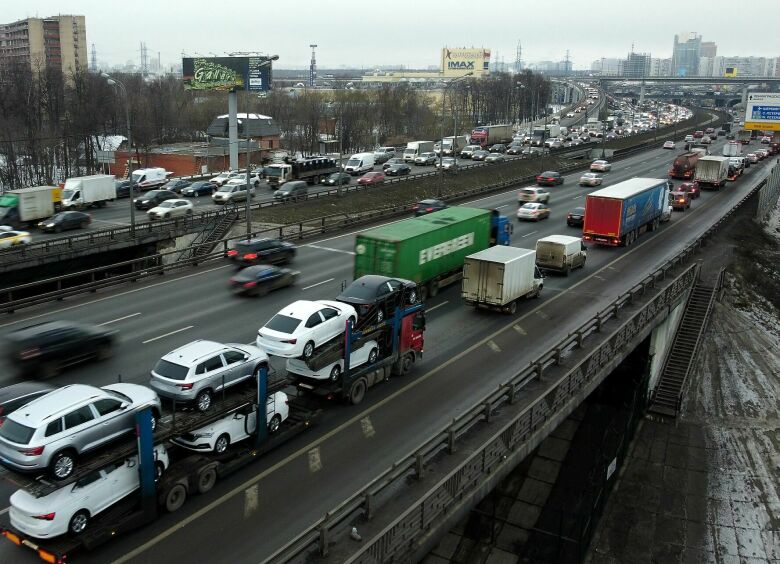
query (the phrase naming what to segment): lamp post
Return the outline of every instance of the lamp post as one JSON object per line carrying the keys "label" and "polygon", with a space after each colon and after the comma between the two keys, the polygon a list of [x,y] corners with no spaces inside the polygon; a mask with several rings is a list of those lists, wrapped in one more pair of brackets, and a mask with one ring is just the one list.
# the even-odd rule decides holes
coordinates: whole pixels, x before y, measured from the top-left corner
{"label": "lamp post", "polygon": [[[447,90],[455,84],[473,75],[473,72],[469,72],[464,75],[445,84],[442,93],[441,125],[441,132],[439,156],[439,181],[437,191],[437,196],[441,197],[443,186],[443,165],[442,167],[444,144],[444,125],[445,103],[446,94]],[[454,153],[454,146],[455,140],[453,137],[453,155]]]}
{"label": "lamp post", "polygon": [[131,238],[135,238],[135,214],[134,191],[134,186],[132,178],[132,138],[130,116],[130,104],[129,99],[125,85],[120,81],[103,72],[99,75],[105,79],[108,84],[112,86],[118,86],[125,101],[125,111],[128,146],[128,159],[127,163],[128,169],[128,175],[130,182],[129,192],[130,210],[130,234]]}

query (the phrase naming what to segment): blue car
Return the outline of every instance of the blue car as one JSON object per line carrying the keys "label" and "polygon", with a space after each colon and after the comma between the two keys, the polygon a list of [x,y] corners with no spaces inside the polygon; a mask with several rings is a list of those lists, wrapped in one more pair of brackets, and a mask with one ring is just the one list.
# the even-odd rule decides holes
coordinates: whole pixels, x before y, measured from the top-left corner
{"label": "blue car", "polygon": [[202,196],[210,196],[217,190],[217,186],[213,183],[209,181],[196,181],[189,186],[181,190],[183,196],[193,197]]}

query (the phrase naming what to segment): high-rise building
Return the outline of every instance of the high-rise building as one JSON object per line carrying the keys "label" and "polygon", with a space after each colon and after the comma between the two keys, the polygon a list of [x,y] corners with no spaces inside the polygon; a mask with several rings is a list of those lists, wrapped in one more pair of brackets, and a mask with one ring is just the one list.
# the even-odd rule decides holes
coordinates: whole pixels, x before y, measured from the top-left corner
{"label": "high-rise building", "polygon": [[672,75],[677,76],[697,76],[699,61],[701,54],[701,36],[693,32],[683,32],[675,36],[674,40],[672,60]]}
{"label": "high-rise building", "polygon": [[738,77],[751,76],[773,76],[776,66],[775,59],[762,57],[724,57],[718,56],[713,59],[713,76],[721,77],[727,75],[733,75]]}
{"label": "high-rise building", "polygon": [[714,42],[701,42],[700,47],[700,57],[714,58],[717,54],[717,44]]}
{"label": "high-rise building", "polygon": [[627,77],[638,78],[649,76],[651,68],[651,56],[647,53],[638,53],[630,52],[624,63],[622,74]]}
{"label": "high-rise building", "polygon": [[48,67],[60,68],[66,76],[77,70],[86,71],[88,62],[88,51],[86,38],[85,17],[73,15],[60,15],[47,18],[29,18],[6,24],[0,24],[0,59],[22,61],[30,65],[33,70]]}
{"label": "high-rise building", "polygon": [[618,76],[622,74],[623,65],[624,61],[616,58],[602,58],[592,62],[590,70],[603,76]]}
{"label": "high-rise building", "polygon": [[649,76],[671,76],[671,58],[651,58]]}

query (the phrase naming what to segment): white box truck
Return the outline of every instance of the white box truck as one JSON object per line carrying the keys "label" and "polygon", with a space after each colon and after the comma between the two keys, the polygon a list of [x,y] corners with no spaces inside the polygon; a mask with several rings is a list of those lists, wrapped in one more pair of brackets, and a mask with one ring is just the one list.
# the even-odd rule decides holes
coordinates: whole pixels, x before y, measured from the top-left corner
{"label": "white box truck", "polygon": [[[458,156],[463,149],[468,145],[468,138],[465,136],[450,136],[443,139],[443,156]],[[438,156],[439,150],[435,148],[434,151]],[[435,145],[438,147],[438,143]]]}
{"label": "white box truck", "polygon": [[52,216],[59,207],[61,199],[61,191],[59,187],[53,186],[38,186],[5,191],[0,198],[0,225],[6,225],[17,228],[21,228],[45,218]]}
{"label": "white box truck", "polygon": [[709,187],[719,190],[720,187],[725,184],[728,176],[729,162],[729,157],[723,156],[705,156],[700,158],[696,164],[694,179],[702,189]]}
{"label": "white box truck", "polygon": [[517,301],[522,298],[538,297],[542,291],[544,279],[535,262],[535,251],[508,246],[498,245],[465,257],[462,282],[462,296],[467,305],[501,311],[513,315],[517,307]]}
{"label": "white box truck", "polygon": [[409,142],[403,153],[403,160],[406,162],[413,162],[415,158],[425,152],[434,152],[434,141],[415,141],[413,142]]}
{"label": "white box truck", "polygon": [[110,175],[92,175],[88,176],[70,178],[66,180],[62,192],[62,207],[67,210],[76,209],[84,209],[90,207],[105,207],[107,202],[115,199],[116,195],[115,178]]}
{"label": "white box truck", "polygon": [[726,157],[738,157],[742,155],[742,146],[740,142],[736,141],[728,141],[723,147],[722,155]]}
{"label": "white box truck", "polygon": [[567,277],[572,269],[584,267],[587,256],[587,250],[580,237],[553,235],[538,240],[536,246],[536,265],[542,270],[551,270],[564,273]]}
{"label": "white box truck", "polygon": [[358,153],[351,156],[343,167],[343,171],[351,175],[356,175],[373,170],[375,162],[373,153]]}

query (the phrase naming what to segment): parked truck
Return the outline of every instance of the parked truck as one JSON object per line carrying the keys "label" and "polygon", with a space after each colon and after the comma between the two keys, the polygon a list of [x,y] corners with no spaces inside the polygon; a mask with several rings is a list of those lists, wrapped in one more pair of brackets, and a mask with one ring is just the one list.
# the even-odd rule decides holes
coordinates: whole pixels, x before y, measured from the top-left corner
{"label": "parked truck", "polygon": [[[451,136],[443,138],[443,156],[458,156],[463,148],[464,148],[469,144],[468,137],[464,136]],[[439,153],[439,143],[437,143],[434,150],[438,156]]]}
{"label": "parked truck", "polygon": [[461,295],[467,305],[475,307],[495,310],[514,315],[517,308],[517,303],[520,299],[538,297],[542,291],[544,279],[535,263],[536,252],[531,250],[507,246],[495,246],[465,257],[463,268]]}
{"label": "parked truck", "polygon": [[56,186],[37,186],[6,191],[0,198],[0,225],[6,225],[17,228],[22,228],[53,215],[61,206],[61,189]]}
{"label": "parked truck", "polygon": [[484,148],[494,144],[505,143],[510,143],[513,136],[513,126],[510,124],[504,124],[500,125],[493,125],[478,127],[473,130],[471,134],[471,143],[480,145]]}
{"label": "parked truck", "polygon": [[96,207],[101,208],[106,206],[107,202],[114,200],[116,196],[115,177],[111,175],[91,175],[87,176],[70,178],[66,180],[62,192],[62,208],[67,210],[78,209],[85,209],[91,207]]}
{"label": "parked truck", "polygon": [[418,217],[382,226],[361,233],[356,236],[354,279],[370,273],[415,281],[419,285],[422,297],[435,296],[440,288],[461,279],[465,256],[469,255],[495,245],[509,245],[513,226],[506,216],[500,215],[497,211],[456,206]]}
{"label": "parked truck", "polygon": [[674,160],[668,174],[672,178],[687,180],[692,178],[694,174],[696,165],[700,157],[702,156],[700,152],[696,151],[689,151],[678,156]]}
{"label": "parked truck", "polygon": [[274,190],[286,182],[296,180],[303,180],[310,184],[320,183],[331,174],[339,171],[338,165],[335,159],[324,157],[317,157],[295,160],[288,160],[284,162],[267,165],[264,169],[264,174],[269,186]]}
{"label": "parked truck", "polygon": [[580,237],[558,235],[552,235],[538,240],[536,244],[536,264],[540,269],[561,272],[568,276],[572,269],[584,267],[587,256],[587,250]]}
{"label": "parked truck", "polygon": [[723,147],[722,154],[726,157],[738,157],[742,155],[742,147],[740,142],[736,141],[728,141]]}
{"label": "parked truck", "polygon": [[699,159],[696,166],[694,178],[701,188],[711,187],[717,190],[726,183],[729,170],[729,157],[725,156],[706,156]]}
{"label": "parked truck", "polygon": [[593,192],[586,196],[585,215],[583,230],[583,240],[609,246],[630,246],[642,232],[657,229],[661,221],[661,217],[667,205],[667,196],[668,186],[666,180],[649,178],[633,178]]}
{"label": "parked truck", "polygon": [[414,162],[415,158],[426,152],[433,152],[435,143],[432,141],[415,141],[409,142],[404,150],[402,157],[405,162]]}

